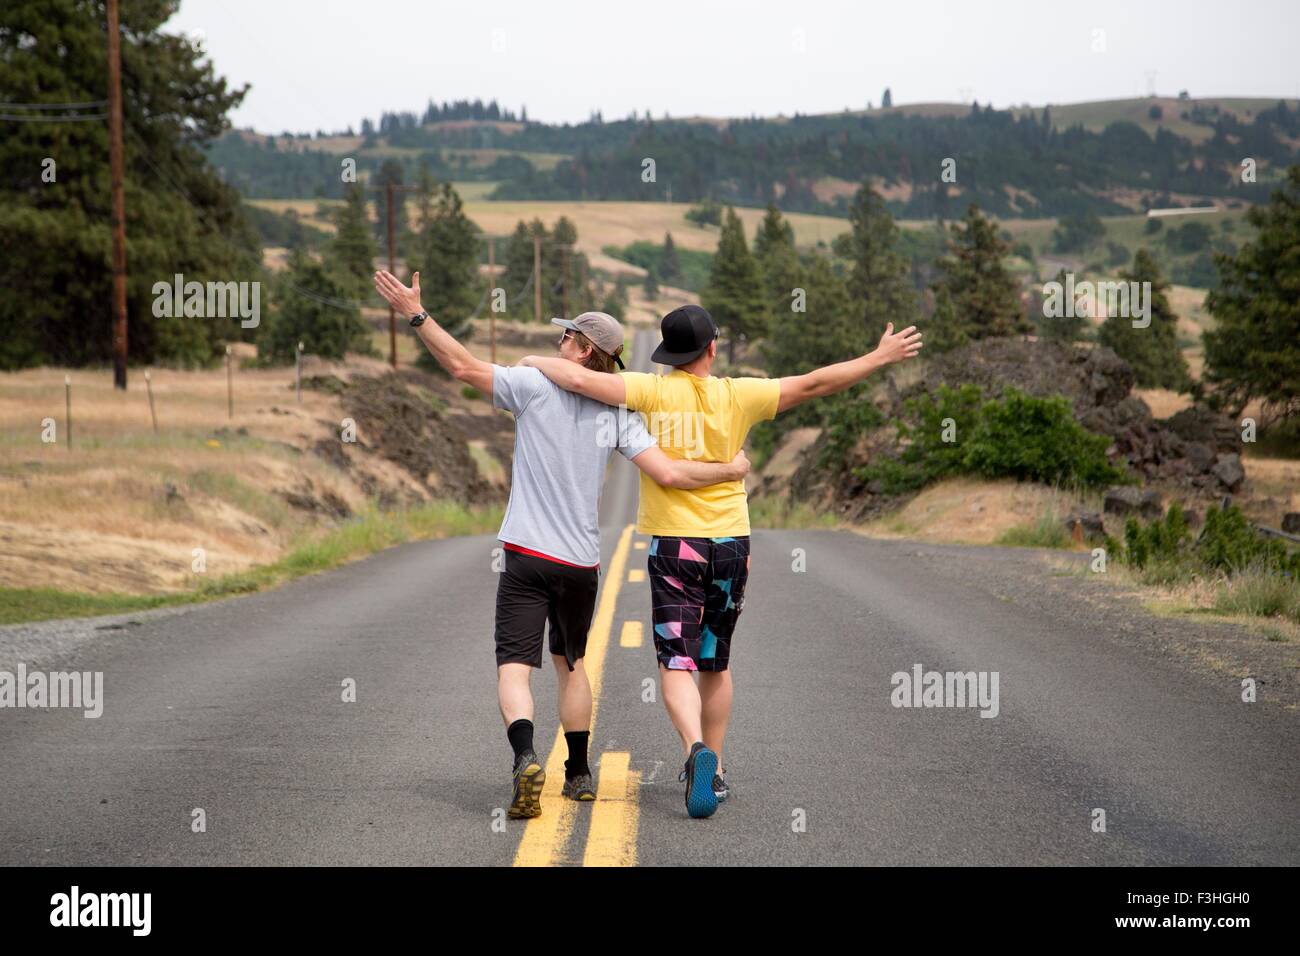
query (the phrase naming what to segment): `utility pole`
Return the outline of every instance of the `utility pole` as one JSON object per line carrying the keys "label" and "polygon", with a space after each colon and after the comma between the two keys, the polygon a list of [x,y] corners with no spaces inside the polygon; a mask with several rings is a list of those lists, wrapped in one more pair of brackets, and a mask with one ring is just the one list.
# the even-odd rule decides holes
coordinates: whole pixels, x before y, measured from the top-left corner
{"label": "utility pole", "polygon": [[110,225],[112,252],[114,386],[122,391],[127,388],[128,339],[128,323],[126,305],[126,266],[124,194],[123,111],[121,95],[120,30],[117,0],[107,0],[107,22],[110,178],[111,182],[111,210]]}
{"label": "utility pole", "polygon": [[490,358],[491,364],[496,365],[496,335],[494,302],[492,301],[495,297],[493,293],[496,287],[495,280],[494,238],[489,235],[488,240],[489,274],[489,281],[490,285],[489,300],[490,346]]}
{"label": "utility pole", "polygon": [[562,302],[561,317],[567,320],[569,318],[568,297],[568,251],[567,246],[562,249],[562,265],[561,288]]}
{"label": "utility pole", "polygon": [[534,269],[533,273],[534,291],[535,319],[539,324],[542,320],[541,272],[540,265],[540,236],[535,234],[533,238],[534,244]]}
{"label": "utility pole", "polygon": [[[388,270],[390,274],[395,274],[395,248],[393,206],[393,197],[394,185],[391,181],[386,184],[387,222],[387,236]],[[395,370],[397,366],[396,345],[396,323],[395,310],[390,302],[389,307],[390,329],[390,364]]]}

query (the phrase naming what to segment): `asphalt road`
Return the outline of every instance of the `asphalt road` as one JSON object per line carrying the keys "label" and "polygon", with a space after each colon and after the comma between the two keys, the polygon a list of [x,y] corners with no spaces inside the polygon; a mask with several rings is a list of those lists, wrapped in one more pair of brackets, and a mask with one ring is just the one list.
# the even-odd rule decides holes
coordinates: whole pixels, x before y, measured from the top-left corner
{"label": "asphalt road", "polygon": [[[495,704],[492,617],[496,579],[491,536],[416,543],[265,593],[143,619],[139,627],[105,632],[63,655],[59,668],[103,672],[106,703],[97,720],[69,710],[0,709],[0,863],[7,864],[996,864],[1295,864],[1300,861],[1297,717],[1283,708],[1243,703],[1236,683],[1208,678],[1133,646],[1070,604],[1043,599],[1032,553],[877,541],[846,532],[757,531],[749,590],[733,651],[737,701],[725,761],[735,795],[711,820],[688,820],[683,807],[680,747],[656,695],[647,583],[629,579],[645,569],[644,537],[632,533],[636,470],[616,456],[602,502],[602,593],[588,659],[600,689],[591,750],[602,799],[579,808],[547,794],[538,821],[507,821],[510,753]],[[924,670],[998,672],[998,714],[988,719],[970,707],[904,708],[891,705],[891,674]],[[553,673],[535,677],[539,753],[550,750],[557,724]],[[355,681],[356,702],[342,700],[347,680]],[[207,829],[194,833],[195,809],[201,809]],[[1094,831],[1097,808],[1105,811],[1105,832]],[[795,549],[802,549],[806,570],[793,570]]]}

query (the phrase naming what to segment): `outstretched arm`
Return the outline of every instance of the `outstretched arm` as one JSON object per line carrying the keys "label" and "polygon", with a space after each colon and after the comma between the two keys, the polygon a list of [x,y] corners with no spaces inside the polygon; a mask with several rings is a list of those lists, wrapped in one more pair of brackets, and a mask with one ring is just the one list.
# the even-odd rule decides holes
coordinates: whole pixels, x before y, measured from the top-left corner
{"label": "outstretched arm", "polygon": [[657,446],[651,446],[632,459],[633,463],[661,486],[683,489],[693,489],[728,481],[742,480],[749,471],[750,463],[742,449],[730,463],[694,461],[670,458]]}
{"label": "outstretched arm", "polygon": [[626,385],[620,375],[594,371],[567,359],[556,357],[546,357],[529,355],[520,360],[519,365],[535,367],[554,383],[565,390],[575,392],[609,405],[620,406],[626,402]]}
{"label": "outstretched arm", "polygon": [[780,395],[777,412],[783,412],[803,402],[842,391],[863,380],[882,367],[914,357],[922,347],[921,336],[914,326],[897,333],[893,333],[893,324],[889,323],[876,349],[855,359],[826,366],[803,375],[780,378]]}
{"label": "outstretched arm", "polygon": [[[491,396],[493,387],[493,365],[476,358],[456,339],[429,317],[417,329],[418,335],[443,368],[456,378]],[[375,272],[374,282],[376,290],[399,312],[409,317],[423,311],[419,282],[419,272],[412,275],[412,286],[408,288],[387,271]]]}

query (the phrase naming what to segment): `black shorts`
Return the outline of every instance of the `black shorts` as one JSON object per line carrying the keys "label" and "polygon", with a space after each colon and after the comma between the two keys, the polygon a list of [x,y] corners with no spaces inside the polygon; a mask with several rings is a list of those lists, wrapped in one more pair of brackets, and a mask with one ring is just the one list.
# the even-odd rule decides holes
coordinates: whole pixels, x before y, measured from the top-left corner
{"label": "black shorts", "polygon": [[647,563],[651,587],[654,640],[658,662],[668,670],[723,671],[728,669],[732,637],[743,607],[750,560],[749,536],[715,538],[652,536]]}
{"label": "black shorts", "polygon": [[540,668],[543,656],[543,631],[549,621],[549,646],[551,654],[564,656],[571,671],[575,662],[584,657],[598,589],[599,569],[576,567],[506,549],[505,566],[498,583],[495,623],[496,664],[521,663]]}

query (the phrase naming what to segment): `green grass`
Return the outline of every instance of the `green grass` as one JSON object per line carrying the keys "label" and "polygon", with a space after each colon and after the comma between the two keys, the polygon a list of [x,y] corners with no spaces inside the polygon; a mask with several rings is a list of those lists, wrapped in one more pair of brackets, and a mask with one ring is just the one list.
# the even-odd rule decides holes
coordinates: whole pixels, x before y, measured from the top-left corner
{"label": "green grass", "polygon": [[1063,549],[1071,547],[1072,539],[1059,517],[1051,513],[1044,512],[1039,518],[1032,522],[1013,527],[1002,533],[993,543],[1001,546]]}
{"label": "green grass", "polygon": [[53,619],[117,614],[195,603],[211,599],[259,591],[305,575],[328,570],[384,549],[415,540],[487,533],[498,528],[502,514],[500,506],[469,508],[454,502],[436,501],[410,509],[383,512],[373,507],[350,521],[321,535],[302,540],[277,562],[199,583],[193,590],[167,595],[87,594],[50,589],[0,588],[0,625]]}
{"label": "green grass", "polygon": [[1214,611],[1226,614],[1240,614],[1259,617],[1280,617],[1300,625],[1300,583],[1276,573],[1247,571],[1233,577],[1230,581],[1221,586],[1216,596]]}

